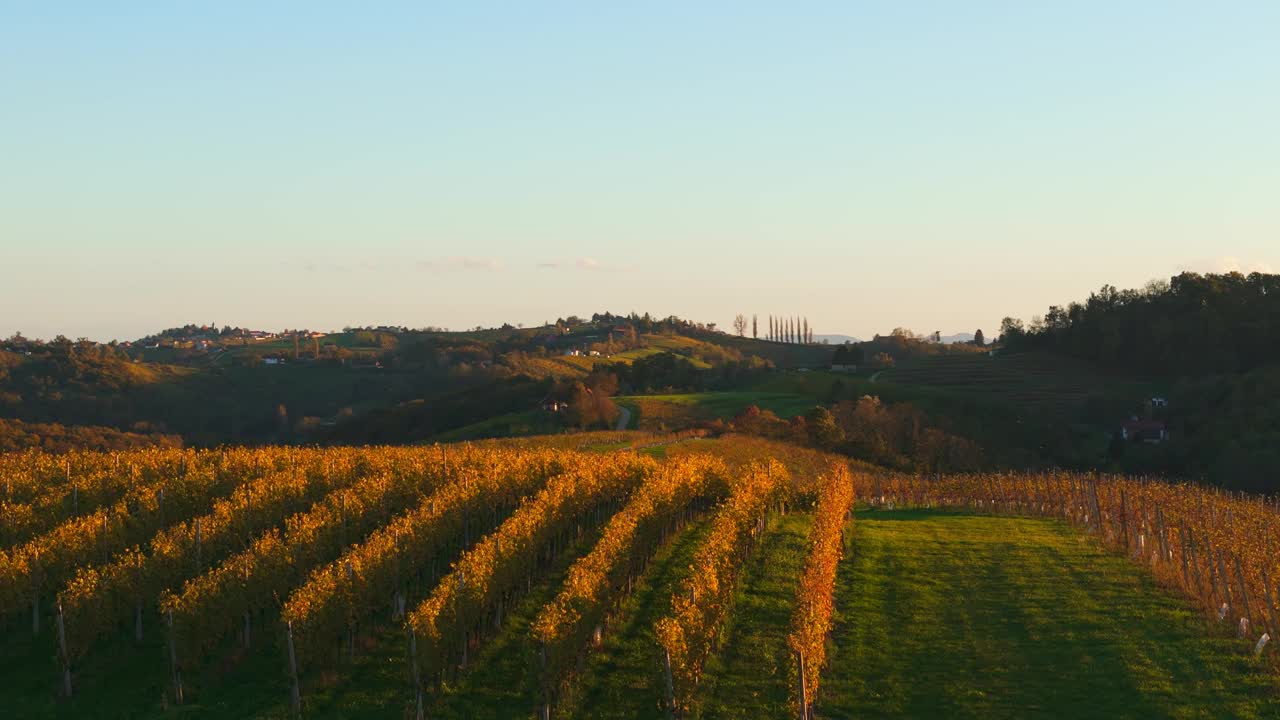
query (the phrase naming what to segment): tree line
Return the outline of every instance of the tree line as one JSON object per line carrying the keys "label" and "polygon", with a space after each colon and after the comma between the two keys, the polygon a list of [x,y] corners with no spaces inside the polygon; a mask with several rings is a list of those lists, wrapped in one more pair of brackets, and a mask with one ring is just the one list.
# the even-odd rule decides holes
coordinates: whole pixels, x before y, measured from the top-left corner
{"label": "tree line", "polygon": [[[806,317],[800,316],[780,316],[768,315],[764,338],[766,341],[793,344],[814,344],[814,333]],[[744,314],[738,314],[734,319],[733,328],[738,337],[744,337],[749,324],[753,339],[760,339],[760,332],[758,316],[753,314],[749,323]]]}
{"label": "tree line", "polygon": [[1016,318],[1005,318],[1001,327],[1001,341],[1009,350],[1040,349],[1073,356],[1107,367],[1148,376],[1190,376],[1227,372],[1244,372],[1275,361],[1280,350],[1280,275],[1257,273],[1196,274],[1185,272],[1167,282],[1155,281],[1141,289],[1121,290],[1106,284],[1085,301],[1051,306],[1043,317],[1035,317],[1028,325]]}

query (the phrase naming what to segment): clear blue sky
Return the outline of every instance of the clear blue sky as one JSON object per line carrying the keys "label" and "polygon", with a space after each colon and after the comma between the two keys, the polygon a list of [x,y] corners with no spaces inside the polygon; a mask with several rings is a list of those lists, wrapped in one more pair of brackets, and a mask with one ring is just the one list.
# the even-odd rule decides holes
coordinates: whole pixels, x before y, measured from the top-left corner
{"label": "clear blue sky", "polygon": [[818,332],[994,331],[1003,315],[1030,316],[1108,283],[1130,287],[1184,270],[1280,268],[1280,2],[846,2],[454,3],[254,3],[0,2],[0,333],[126,338],[185,322],[328,329],[353,323],[464,326],[527,323],[596,311],[673,313],[726,326],[736,312],[807,315]]}

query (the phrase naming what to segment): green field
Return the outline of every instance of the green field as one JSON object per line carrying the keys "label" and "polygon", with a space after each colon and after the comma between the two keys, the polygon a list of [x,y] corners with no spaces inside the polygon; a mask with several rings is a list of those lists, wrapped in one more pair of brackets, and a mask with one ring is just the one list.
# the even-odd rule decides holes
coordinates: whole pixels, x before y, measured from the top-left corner
{"label": "green field", "polygon": [[659,417],[670,418],[665,429],[692,424],[698,421],[731,418],[753,405],[771,411],[784,418],[788,418],[804,414],[813,408],[817,402],[813,398],[790,393],[778,393],[754,391],[730,391],[726,392],[712,392],[618,397],[615,401],[633,411],[632,427],[647,429],[651,425],[645,421]]}
{"label": "green field", "polygon": [[1255,662],[1227,631],[1208,627],[1200,614],[1156,586],[1138,566],[1103,551],[1090,539],[1057,522],[920,511],[860,512],[856,525],[854,558],[843,565],[837,588],[838,623],[829,667],[817,700],[820,717],[940,717],[963,718],[1049,717],[1149,718],[1160,717],[1277,717],[1280,713],[1280,686],[1262,662]]}

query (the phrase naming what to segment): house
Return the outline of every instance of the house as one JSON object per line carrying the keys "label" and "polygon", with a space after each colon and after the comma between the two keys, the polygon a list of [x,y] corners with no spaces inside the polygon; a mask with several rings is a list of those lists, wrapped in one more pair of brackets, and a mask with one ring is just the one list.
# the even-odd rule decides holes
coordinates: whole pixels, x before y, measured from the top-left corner
{"label": "house", "polygon": [[558,395],[554,389],[546,395],[540,403],[541,409],[549,413],[558,413],[568,409],[570,404],[567,399]]}
{"label": "house", "polygon": [[575,348],[571,348],[564,351],[564,356],[570,356],[577,357],[582,355],[582,353],[579,349]]}
{"label": "house", "polygon": [[271,357],[262,358],[265,365],[281,365],[285,363],[281,358]]}
{"label": "house", "polygon": [[844,372],[853,373],[857,372],[858,365],[853,363],[833,362],[830,367],[830,370],[834,372]]}
{"label": "house", "polygon": [[1162,420],[1140,420],[1135,416],[1121,425],[1121,437],[1125,440],[1129,440],[1151,444],[1160,444],[1169,438],[1167,426]]}
{"label": "house", "polygon": [[1162,396],[1153,396],[1150,400],[1151,408],[1164,408],[1168,407],[1168,399]]}
{"label": "house", "polygon": [[601,353],[597,350],[593,350],[588,354],[592,357],[601,357]]}

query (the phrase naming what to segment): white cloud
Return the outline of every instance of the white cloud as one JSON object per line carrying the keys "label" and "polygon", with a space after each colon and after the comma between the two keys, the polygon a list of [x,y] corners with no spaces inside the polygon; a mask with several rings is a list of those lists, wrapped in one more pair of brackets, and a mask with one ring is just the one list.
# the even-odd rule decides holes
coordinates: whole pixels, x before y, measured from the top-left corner
{"label": "white cloud", "polygon": [[604,263],[594,258],[584,256],[571,260],[550,260],[537,263],[536,268],[541,269],[574,269],[591,272],[609,272],[626,270],[630,267]]}
{"label": "white cloud", "polygon": [[502,268],[502,263],[495,258],[477,257],[450,257],[440,259],[419,261],[416,265],[418,269],[432,271],[494,271]]}

